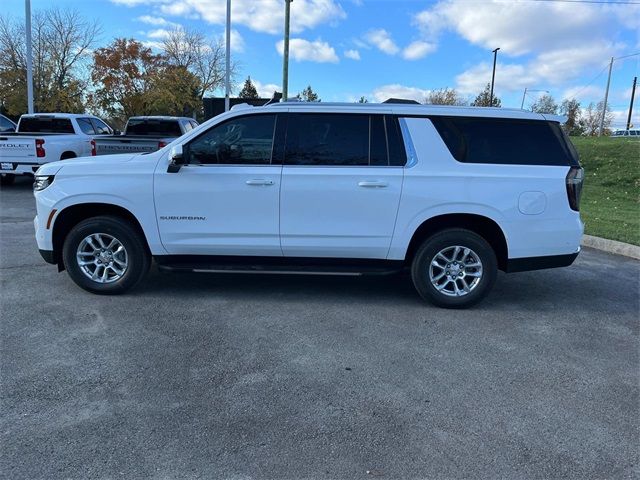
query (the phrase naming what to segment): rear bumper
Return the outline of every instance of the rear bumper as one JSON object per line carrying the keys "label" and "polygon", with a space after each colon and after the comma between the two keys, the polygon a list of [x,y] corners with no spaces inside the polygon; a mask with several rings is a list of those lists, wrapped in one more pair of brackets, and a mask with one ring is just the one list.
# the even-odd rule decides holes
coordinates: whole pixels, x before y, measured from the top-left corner
{"label": "rear bumper", "polygon": [[575,260],[579,254],[579,251],[571,254],[532,257],[516,258],[508,260],[507,265],[506,272],[510,273],[534,270],[553,268],[570,266]]}
{"label": "rear bumper", "polygon": [[12,163],[12,169],[0,169],[0,174],[23,175],[34,175],[35,173],[42,164],[27,163],[11,162],[1,162],[4,163]]}

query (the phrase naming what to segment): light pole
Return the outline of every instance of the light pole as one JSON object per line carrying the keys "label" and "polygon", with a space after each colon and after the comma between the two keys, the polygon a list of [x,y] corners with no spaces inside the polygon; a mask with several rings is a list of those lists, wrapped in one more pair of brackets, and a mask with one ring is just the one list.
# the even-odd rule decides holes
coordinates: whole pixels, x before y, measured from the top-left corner
{"label": "light pole", "polygon": [[546,90],[533,89],[529,89],[526,87],[525,87],[522,99],[521,107],[521,111],[522,110],[524,106],[525,98],[528,92],[544,92],[548,94],[550,92]]}
{"label": "light pole", "polygon": [[635,92],[637,81],[637,77],[634,77],[631,94],[631,97],[629,109],[627,122],[626,129],[630,130],[631,126],[631,122]]}
{"label": "light pole", "polygon": [[612,57],[609,63],[609,69],[607,83],[601,116],[598,134],[598,136],[602,136],[604,130],[604,126],[607,108],[607,104],[613,64],[614,60],[619,60],[631,57],[640,55],[640,52],[636,53],[618,57],[616,58]]}
{"label": "light pole", "polygon": [[497,53],[499,49],[500,51],[500,47],[497,47],[497,48],[493,50],[494,56],[493,67],[491,84],[490,93],[490,105],[488,106],[493,106],[493,93],[494,89],[495,73],[496,69]]}
{"label": "light pole", "polygon": [[226,63],[225,70],[225,111],[229,111],[230,107],[230,41],[231,13],[231,0],[227,0],[226,23],[226,50],[225,59]]}
{"label": "light pole", "polygon": [[290,5],[293,0],[285,0],[285,17],[284,34],[283,57],[283,80],[282,87],[283,91],[282,96],[282,101],[287,101],[288,97],[288,70],[289,54],[290,20]]}
{"label": "light pole", "polygon": [[26,42],[26,53],[27,83],[27,93],[28,113],[30,114],[34,113],[33,94],[33,84],[32,61],[32,43],[31,20],[31,11],[30,0],[25,0]]}

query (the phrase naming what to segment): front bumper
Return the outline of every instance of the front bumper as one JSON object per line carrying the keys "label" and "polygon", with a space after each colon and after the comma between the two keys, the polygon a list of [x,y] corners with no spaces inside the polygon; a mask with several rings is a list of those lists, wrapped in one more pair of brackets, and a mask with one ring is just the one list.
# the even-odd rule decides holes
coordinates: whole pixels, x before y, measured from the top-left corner
{"label": "front bumper", "polygon": [[39,252],[42,257],[45,261],[46,262],[50,264],[56,264],[57,262],[55,258],[54,252],[51,250],[47,250],[39,249]]}

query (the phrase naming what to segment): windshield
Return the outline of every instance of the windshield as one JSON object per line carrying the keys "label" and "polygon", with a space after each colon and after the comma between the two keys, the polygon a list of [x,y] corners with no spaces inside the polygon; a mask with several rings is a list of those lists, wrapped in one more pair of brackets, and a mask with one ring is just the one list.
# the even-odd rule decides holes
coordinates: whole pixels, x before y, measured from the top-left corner
{"label": "windshield", "polygon": [[172,137],[178,137],[182,135],[178,120],[139,119],[130,119],[125,130],[127,135],[157,136]]}
{"label": "windshield", "polygon": [[18,127],[18,132],[41,133],[75,133],[70,119],[64,118],[42,117],[24,117],[20,119]]}

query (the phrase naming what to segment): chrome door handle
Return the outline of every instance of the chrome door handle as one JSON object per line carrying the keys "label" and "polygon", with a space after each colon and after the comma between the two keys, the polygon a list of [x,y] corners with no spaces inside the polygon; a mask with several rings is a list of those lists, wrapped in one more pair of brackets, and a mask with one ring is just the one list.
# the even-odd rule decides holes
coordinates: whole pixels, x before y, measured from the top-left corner
{"label": "chrome door handle", "polygon": [[270,180],[262,179],[250,179],[252,180],[248,180],[245,182],[247,185],[254,186],[269,186],[274,184],[274,182]]}
{"label": "chrome door handle", "polygon": [[358,184],[359,187],[372,188],[384,188],[388,186],[388,182],[376,181],[360,181]]}

